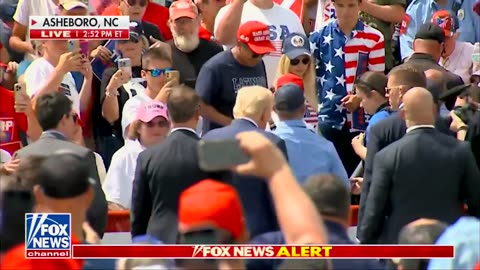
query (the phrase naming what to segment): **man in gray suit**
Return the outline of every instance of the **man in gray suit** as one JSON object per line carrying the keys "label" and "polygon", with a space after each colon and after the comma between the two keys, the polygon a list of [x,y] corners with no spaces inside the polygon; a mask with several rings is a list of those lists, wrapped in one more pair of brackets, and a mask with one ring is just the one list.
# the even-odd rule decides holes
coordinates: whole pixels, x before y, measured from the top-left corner
{"label": "man in gray suit", "polygon": [[39,139],[33,143],[21,149],[15,153],[15,157],[21,159],[27,156],[47,156],[60,151],[66,151],[77,154],[87,165],[89,169],[89,175],[95,181],[94,190],[95,195],[91,206],[87,214],[87,219],[91,227],[102,237],[106,227],[108,210],[106,198],[101,186],[98,174],[94,155],[92,151],[82,146],[73,143],[69,141],[73,136],[77,128],[78,115],[72,109],[72,102],[64,94],[56,92],[42,95],[37,99],[36,108],[36,115],[40,125],[44,131]]}
{"label": "man in gray suit", "polygon": [[406,135],[401,139],[391,144],[377,153],[374,159],[374,167],[370,190],[367,196],[364,217],[360,222],[363,230],[362,243],[393,244],[397,243],[399,232],[404,225],[420,218],[436,219],[445,223],[452,224],[463,215],[463,205],[467,202],[469,215],[480,217],[480,173],[475,163],[469,144],[457,140],[453,137],[443,134],[434,127],[436,112],[432,96],[428,90],[421,88],[413,88],[407,92],[403,98],[403,107],[401,113],[406,122],[407,128]]}

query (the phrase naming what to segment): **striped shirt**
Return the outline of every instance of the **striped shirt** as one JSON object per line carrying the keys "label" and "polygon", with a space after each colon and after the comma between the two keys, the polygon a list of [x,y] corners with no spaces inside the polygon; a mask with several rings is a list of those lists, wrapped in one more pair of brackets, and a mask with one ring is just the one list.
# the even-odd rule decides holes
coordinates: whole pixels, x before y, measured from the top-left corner
{"label": "striped shirt", "polygon": [[367,71],[374,71],[383,72],[385,68],[385,58],[384,39],[381,32],[358,21],[350,36],[346,36],[340,29],[336,19],[310,35],[311,46],[316,62],[317,87],[319,90],[319,124],[333,127],[341,130],[345,124],[352,130],[358,130],[365,131],[368,117],[361,107],[352,113],[347,112],[346,108],[342,104],[341,99],[347,95],[352,93],[355,78]]}

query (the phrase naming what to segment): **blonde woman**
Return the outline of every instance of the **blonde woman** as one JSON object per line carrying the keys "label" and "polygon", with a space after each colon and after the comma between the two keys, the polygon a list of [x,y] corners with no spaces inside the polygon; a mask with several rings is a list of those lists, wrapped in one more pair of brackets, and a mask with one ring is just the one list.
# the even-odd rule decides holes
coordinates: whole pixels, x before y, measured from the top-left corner
{"label": "blonde woman", "polygon": [[[316,132],[317,132],[318,121],[317,114],[318,103],[316,85],[315,81],[316,77],[315,75],[314,60],[311,54],[310,44],[307,38],[304,34],[296,33],[290,33],[284,40],[282,46],[282,55],[278,64],[277,79],[275,86],[275,90],[285,83],[294,83],[303,89],[306,101],[307,109],[304,119],[310,128]],[[272,115],[273,121],[278,123],[278,118],[276,115]]]}

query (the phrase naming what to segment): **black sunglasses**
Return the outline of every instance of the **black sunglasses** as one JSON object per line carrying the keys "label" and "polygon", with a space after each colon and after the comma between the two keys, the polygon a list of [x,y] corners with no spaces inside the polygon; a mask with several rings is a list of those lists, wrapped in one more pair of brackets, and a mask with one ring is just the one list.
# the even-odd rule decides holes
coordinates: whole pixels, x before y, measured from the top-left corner
{"label": "black sunglasses", "polygon": [[138,4],[139,5],[143,7],[147,5],[148,1],[147,3],[147,0],[138,0],[140,1],[134,0],[126,0],[129,6],[133,6]]}
{"label": "black sunglasses", "polygon": [[299,59],[294,59],[290,60],[290,64],[294,66],[298,65],[301,61],[304,65],[308,65],[310,62],[310,58],[302,58],[301,60]]}

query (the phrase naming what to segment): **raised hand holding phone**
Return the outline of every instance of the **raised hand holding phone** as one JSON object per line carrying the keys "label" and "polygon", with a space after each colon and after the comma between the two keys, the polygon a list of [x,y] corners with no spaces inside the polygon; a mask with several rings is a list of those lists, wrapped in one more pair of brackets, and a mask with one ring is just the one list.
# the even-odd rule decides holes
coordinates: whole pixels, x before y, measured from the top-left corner
{"label": "raised hand holding phone", "polygon": [[26,84],[24,83],[17,83],[14,85],[15,101],[15,111],[18,112],[26,112],[29,108],[29,106],[31,110],[31,106],[29,98],[26,91]]}

